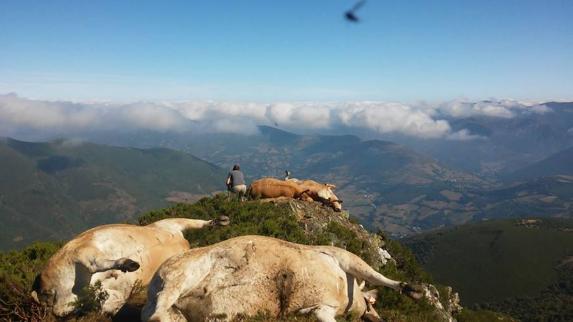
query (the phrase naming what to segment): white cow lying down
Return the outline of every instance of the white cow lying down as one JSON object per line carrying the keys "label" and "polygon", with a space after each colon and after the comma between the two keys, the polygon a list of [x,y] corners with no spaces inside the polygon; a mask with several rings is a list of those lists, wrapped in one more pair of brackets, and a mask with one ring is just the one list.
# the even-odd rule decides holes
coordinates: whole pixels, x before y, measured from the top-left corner
{"label": "white cow lying down", "polygon": [[119,224],[106,225],[93,228],[81,234],[66,244],[55,254],[51,257],[43,271],[36,278],[31,296],[38,302],[42,302],[52,307],[53,313],[58,316],[64,316],[72,312],[73,308],[70,304],[77,299],[77,295],[82,288],[99,280],[109,296],[101,308],[106,313],[115,314],[125,303],[138,280],[146,286],[157,269],[166,259],[189,249],[189,245],[182,233],[188,229],[199,229],[209,226],[228,224],[228,218],[223,216],[219,219],[210,221],[179,218],[161,220],[146,226]]}
{"label": "white cow lying down", "polygon": [[419,300],[422,295],[406,283],[389,279],[374,270],[358,256],[336,247],[302,245],[262,236],[241,236],[206,247],[196,248],[167,260],[158,270],[149,285],[147,302],[142,312],[142,321],[186,321],[231,320],[239,314],[251,316],[263,311],[273,316],[295,313],[305,314],[312,313],[321,321],[335,321],[335,316],[351,312],[363,317],[367,311],[370,318],[378,317],[370,305],[376,292],[362,292],[356,278],[376,286],[387,286]]}

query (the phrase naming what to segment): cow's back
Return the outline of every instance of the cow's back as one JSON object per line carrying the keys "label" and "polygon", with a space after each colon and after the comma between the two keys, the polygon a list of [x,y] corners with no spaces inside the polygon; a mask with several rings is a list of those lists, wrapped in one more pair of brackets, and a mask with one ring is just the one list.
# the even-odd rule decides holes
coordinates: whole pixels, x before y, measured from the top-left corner
{"label": "cow's back", "polygon": [[286,181],[273,178],[262,178],[251,183],[250,192],[251,196],[258,198],[269,198],[288,197],[293,198],[298,197],[302,190],[293,182]]}

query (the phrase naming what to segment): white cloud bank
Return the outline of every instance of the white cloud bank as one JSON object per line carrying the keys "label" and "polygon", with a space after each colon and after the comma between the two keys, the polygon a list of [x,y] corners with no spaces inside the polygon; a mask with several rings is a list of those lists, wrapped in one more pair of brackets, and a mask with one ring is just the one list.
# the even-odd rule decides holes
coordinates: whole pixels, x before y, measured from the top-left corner
{"label": "white cloud bank", "polygon": [[439,113],[456,118],[460,118],[474,116],[483,116],[501,118],[512,118],[521,113],[536,113],[541,114],[551,111],[547,106],[535,103],[515,101],[516,100],[491,100],[476,102],[470,102],[457,100],[442,104],[436,109]]}
{"label": "white cloud bank", "polygon": [[49,133],[80,133],[84,131],[105,131],[142,129],[163,132],[173,131],[177,132],[189,130],[211,132],[248,134],[257,133],[257,125],[276,125],[282,128],[297,130],[313,130],[317,131],[340,128],[362,128],[383,134],[390,133],[422,138],[444,138],[454,140],[472,140],[480,137],[471,134],[467,129],[453,132],[446,118],[450,117],[457,118],[479,115],[501,118],[511,118],[521,113],[545,113],[551,110],[544,105],[528,105],[511,100],[474,102],[453,101],[433,107],[381,102],[319,103],[292,103],[287,102],[271,104],[220,102],[146,102],[126,104],[85,103],[31,100],[9,94],[0,96],[0,135],[8,136],[17,131],[31,130]]}

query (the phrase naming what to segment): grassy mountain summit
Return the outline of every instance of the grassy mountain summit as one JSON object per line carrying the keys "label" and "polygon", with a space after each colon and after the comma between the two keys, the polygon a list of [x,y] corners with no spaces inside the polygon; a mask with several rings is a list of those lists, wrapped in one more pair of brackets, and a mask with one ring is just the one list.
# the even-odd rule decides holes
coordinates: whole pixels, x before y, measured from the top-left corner
{"label": "grassy mountain summit", "polygon": [[573,220],[552,218],[526,219],[481,222],[424,234],[407,239],[405,243],[414,253],[423,266],[437,281],[453,286],[463,294],[462,301],[466,306],[493,308],[524,320],[572,320],[573,313],[573,269],[571,256],[573,252]]}
{"label": "grassy mountain summit", "polygon": [[[194,204],[180,204],[167,208],[152,211],[139,218],[140,224],[147,224],[167,217],[185,217],[209,219],[224,215],[230,217],[231,225],[224,227],[216,227],[190,233],[186,235],[192,247],[196,247],[208,245],[237,236],[254,234],[273,237],[298,243],[314,245],[332,245],[343,248],[358,255],[377,270],[391,278],[415,282],[431,282],[431,277],[421,269],[410,252],[398,242],[388,239],[381,233],[373,234],[344,216],[318,204],[293,200],[279,201],[275,203],[255,201],[241,202],[229,199],[221,194],[214,197],[202,199]],[[0,300],[8,305],[5,311],[0,310],[0,318],[10,318],[14,312],[25,316],[46,314],[45,310],[28,300],[26,290],[30,288],[35,275],[42,267],[45,262],[60,246],[59,244],[44,243],[33,245],[21,251],[14,251],[0,254]],[[455,296],[451,289],[443,286],[437,286],[440,302],[444,309],[438,309],[433,305],[424,301],[415,301],[393,290],[383,288],[379,290],[377,310],[384,319],[394,321],[442,321],[455,310]],[[507,316],[487,311],[464,310],[460,313],[454,313],[459,321],[489,321],[493,319],[501,321],[511,321]],[[119,321],[138,321],[139,317],[138,312],[145,297],[135,293],[130,304],[113,319]],[[88,312],[84,312],[87,316],[81,317],[77,321],[105,321],[110,319]],[[248,318],[240,321],[277,321],[277,317],[268,317],[262,311],[259,316]],[[314,317],[286,316],[280,321],[315,321]],[[384,263],[380,250],[382,247],[391,254],[393,259]],[[346,316],[339,321],[356,321],[358,317]],[[45,321],[51,321],[51,315],[43,315]],[[81,301],[86,304],[87,298]]]}
{"label": "grassy mountain summit", "polygon": [[32,143],[3,138],[0,142],[0,250],[27,244],[34,240],[67,238],[89,227],[105,223],[129,221],[143,211],[166,205],[168,199],[188,198],[193,199],[223,188],[225,172],[220,168],[187,154],[165,149],[142,149],[114,147],[66,140],[59,140],[48,143]]}

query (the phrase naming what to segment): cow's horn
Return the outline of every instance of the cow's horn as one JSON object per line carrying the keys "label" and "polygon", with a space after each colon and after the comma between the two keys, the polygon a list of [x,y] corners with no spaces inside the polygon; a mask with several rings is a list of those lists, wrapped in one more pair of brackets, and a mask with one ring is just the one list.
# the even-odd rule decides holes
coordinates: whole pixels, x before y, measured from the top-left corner
{"label": "cow's horn", "polygon": [[41,304],[38,298],[37,292],[36,291],[32,291],[30,294],[30,295],[34,301],[38,304]]}

